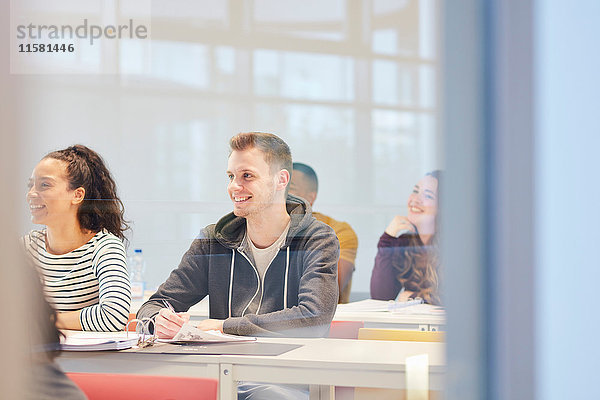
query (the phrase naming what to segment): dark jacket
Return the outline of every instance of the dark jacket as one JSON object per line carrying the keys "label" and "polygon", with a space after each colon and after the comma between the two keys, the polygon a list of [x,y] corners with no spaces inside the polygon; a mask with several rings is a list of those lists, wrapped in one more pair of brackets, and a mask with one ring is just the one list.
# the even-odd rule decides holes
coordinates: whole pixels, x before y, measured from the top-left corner
{"label": "dark jacket", "polygon": [[327,334],[336,306],[338,297],[337,266],[339,247],[337,237],[330,227],[312,217],[310,206],[302,199],[289,194],[286,206],[291,219],[289,231],[283,246],[265,272],[262,300],[256,315],[247,313],[248,306],[259,291],[258,273],[243,248],[243,240],[246,230],[246,220],[231,213],[220,219],[217,223],[204,228],[183,257],[179,266],[140,309],[137,314],[138,318],[155,316],[162,307],[161,299],[167,299],[177,312],[185,311],[209,294],[210,318],[225,319],[223,329],[225,333],[240,335],[265,336],[323,336]]}

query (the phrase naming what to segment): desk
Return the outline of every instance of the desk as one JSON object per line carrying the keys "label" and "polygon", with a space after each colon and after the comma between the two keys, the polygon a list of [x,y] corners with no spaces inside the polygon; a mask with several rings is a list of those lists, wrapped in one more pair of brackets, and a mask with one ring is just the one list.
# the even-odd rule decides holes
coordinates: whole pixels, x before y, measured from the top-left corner
{"label": "desk", "polygon": [[396,314],[389,312],[340,312],[336,311],[333,321],[363,321],[365,328],[407,329],[411,330],[434,331],[444,330],[445,325],[445,315],[424,315]]}
{"label": "desk", "polygon": [[[445,315],[412,315],[396,314],[389,312],[342,312],[336,311],[333,321],[363,321],[366,328],[408,329],[413,330],[438,331],[443,329],[445,325]],[[208,296],[189,309],[191,320],[200,320],[208,318],[209,310]],[[132,302],[131,313],[135,313],[144,302],[139,300]]]}
{"label": "desk", "polygon": [[338,339],[258,338],[261,342],[299,344],[303,346],[278,356],[195,355],[178,355],[143,353],[132,350],[116,352],[65,352],[56,360],[66,372],[127,373],[154,375],[211,377],[219,379],[219,395],[221,400],[236,400],[237,381],[250,381],[276,383],[310,384],[310,399],[333,399],[333,386],[353,386],[405,389],[405,357],[424,353],[429,355],[429,378],[430,390],[443,390],[445,370],[445,345],[440,343],[365,341]]}

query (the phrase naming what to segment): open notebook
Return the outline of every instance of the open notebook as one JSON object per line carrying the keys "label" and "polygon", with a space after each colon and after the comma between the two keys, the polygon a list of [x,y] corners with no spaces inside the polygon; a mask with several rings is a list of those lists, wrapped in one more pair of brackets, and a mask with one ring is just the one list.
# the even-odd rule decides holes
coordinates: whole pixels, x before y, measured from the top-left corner
{"label": "open notebook", "polygon": [[[88,332],[63,330],[64,337],[61,338],[61,350],[66,351],[87,351],[120,350],[127,349],[138,345],[138,341],[139,335],[132,332]],[[256,341],[256,337],[230,335],[222,333],[219,331],[203,331],[195,327],[188,323],[185,323],[176,336],[172,339],[158,339],[159,342],[175,343],[179,344],[190,343],[216,343],[247,342]],[[146,335],[147,340],[153,337]]]}
{"label": "open notebook", "polygon": [[61,338],[61,350],[66,351],[91,351],[120,350],[127,349],[137,345],[138,339],[138,335],[134,333],[122,332],[92,332],[70,331],[63,331],[65,336]]}
{"label": "open notebook", "polygon": [[164,339],[159,339],[160,342],[179,343],[217,343],[240,342],[256,341],[255,337],[231,335],[225,334],[217,330],[205,331],[199,329],[193,326],[189,323],[185,323],[176,335],[171,339],[166,340]]}

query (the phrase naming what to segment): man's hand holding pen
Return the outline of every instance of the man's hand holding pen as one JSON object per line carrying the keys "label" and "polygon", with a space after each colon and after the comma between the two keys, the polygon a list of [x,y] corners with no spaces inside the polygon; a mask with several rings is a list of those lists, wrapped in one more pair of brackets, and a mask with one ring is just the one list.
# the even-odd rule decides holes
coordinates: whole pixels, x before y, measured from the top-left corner
{"label": "man's hand holding pen", "polygon": [[[155,335],[161,339],[171,339],[178,333],[182,326],[190,320],[190,315],[186,312],[177,313],[167,300],[162,300],[162,302],[166,307],[161,309],[155,319]],[[196,327],[202,330],[218,330],[222,332],[224,320],[206,319],[195,324]]]}
{"label": "man's hand holding pen", "polygon": [[162,300],[165,307],[161,309],[155,319],[155,334],[158,338],[165,339],[171,339],[178,333],[183,324],[190,320],[190,316],[187,312],[177,313],[168,301]]}

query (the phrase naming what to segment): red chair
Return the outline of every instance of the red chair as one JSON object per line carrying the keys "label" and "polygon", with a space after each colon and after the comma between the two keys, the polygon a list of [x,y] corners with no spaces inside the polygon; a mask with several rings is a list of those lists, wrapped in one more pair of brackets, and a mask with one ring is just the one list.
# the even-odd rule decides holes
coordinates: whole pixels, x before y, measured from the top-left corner
{"label": "red chair", "polygon": [[157,376],[123,374],[84,373],[67,373],[68,377],[81,389],[90,400],[128,400],[135,399],[158,400],[217,400],[218,379],[204,378]]}
{"label": "red chair", "polygon": [[331,324],[329,334],[329,338],[348,339],[358,339],[358,333],[360,328],[364,328],[364,321],[332,321]]}
{"label": "red chair", "polygon": [[[131,332],[136,332],[136,330],[137,322],[130,323],[127,330]],[[134,319],[136,319],[136,314],[132,313],[129,314],[128,323]],[[126,327],[127,329],[127,324]]]}
{"label": "red chair", "polygon": [[[359,329],[364,328],[364,321],[332,321],[330,327],[329,338],[348,339],[358,339],[358,335]],[[344,400],[347,399],[353,399],[354,395],[354,387],[345,387],[335,386],[335,398]]]}

